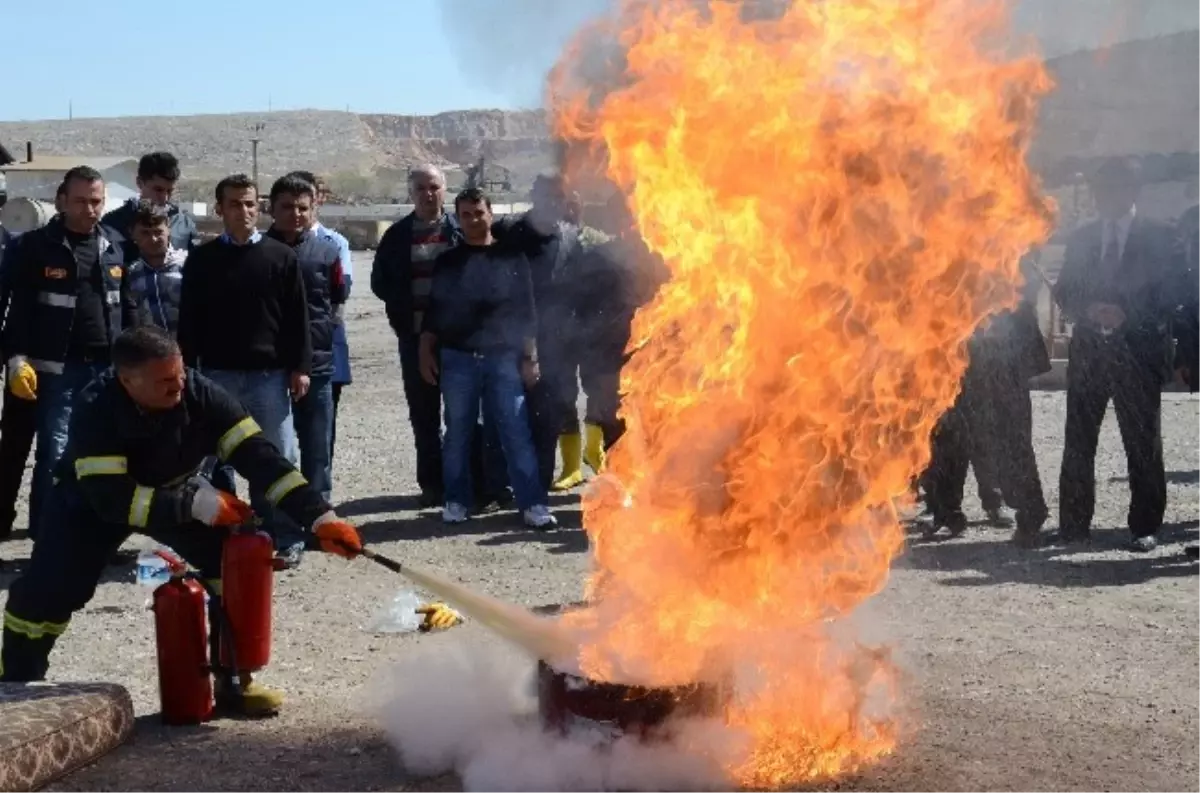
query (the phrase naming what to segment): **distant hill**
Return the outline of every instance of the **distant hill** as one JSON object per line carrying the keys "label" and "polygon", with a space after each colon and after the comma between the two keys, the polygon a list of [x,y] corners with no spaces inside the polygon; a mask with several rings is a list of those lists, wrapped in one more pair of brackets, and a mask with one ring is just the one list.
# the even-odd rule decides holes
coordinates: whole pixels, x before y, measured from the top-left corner
{"label": "distant hill", "polygon": [[[35,154],[134,155],[161,147],[177,153],[185,168],[186,191],[203,201],[217,178],[234,171],[251,171],[251,128],[262,123],[259,169],[263,180],[300,167],[330,174],[335,190],[345,198],[377,200],[402,196],[407,168],[429,159],[448,169],[451,185],[462,181],[465,169],[485,155],[490,179],[511,181],[517,195],[526,192],[535,174],[552,166],[552,148],[543,114],[538,111],[467,110],[428,116],[368,115],[316,110],[244,114],[0,122],[0,141],[20,157],[26,140],[34,142]],[[1081,160],[1114,154],[1193,154],[1200,150],[1200,89],[1197,66],[1200,55],[1200,34],[1192,31],[1061,56],[1047,62],[1060,87],[1045,103],[1033,158],[1044,171],[1071,171]]]}

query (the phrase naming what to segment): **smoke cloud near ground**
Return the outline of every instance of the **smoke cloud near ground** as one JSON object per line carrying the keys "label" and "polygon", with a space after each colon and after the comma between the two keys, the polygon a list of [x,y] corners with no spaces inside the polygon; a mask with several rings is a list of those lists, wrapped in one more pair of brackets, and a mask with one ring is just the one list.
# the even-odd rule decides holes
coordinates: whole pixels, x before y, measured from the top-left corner
{"label": "smoke cloud near ground", "polygon": [[534,662],[516,652],[489,645],[485,652],[434,642],[413,647],[369,688],[379,718],[409,773],[424,777],[457,772],[466,790],[695,790],[728,789],[719,764],[736,746],[726,726],[711,722],[694,722],[678,726],[678,743],[649,745],[628,737],[604,746],[587,733],[573,733],[567,737],[545,731],[538,720]]}

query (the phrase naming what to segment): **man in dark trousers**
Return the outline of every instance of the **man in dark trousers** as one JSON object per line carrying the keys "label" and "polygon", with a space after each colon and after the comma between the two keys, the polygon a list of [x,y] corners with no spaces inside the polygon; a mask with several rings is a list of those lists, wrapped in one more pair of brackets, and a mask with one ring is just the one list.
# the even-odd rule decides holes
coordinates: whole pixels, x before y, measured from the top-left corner
{"label": "man in dark trousers", "polygon": [[[1177,239],[1176,265],[1179,273],[1179,284],[1176,293],[1183,299],[1176,311],[1175,322],[1176,353],[1175,368],[1177,379],[1189,388],[1190,393],[1196,393],[1200,388],[1200,206],[1194,205],[1184,212],[1178,220],[1176,229]],[[1184,550],[1192,558],[1200,557],[1200,546],[1192,545]]]}
{"label": "man in dark trousers", "polygon": [[[995,526],[1001,498],[1016,510],[1014,543],[1022,547],[1034,547],[1040,542],[1040,532],[1048,514],[1033,444],[1029,378],[1049,371],[1052,365],[1037,321],[1036,302],[1041,282],[1033,265],[1035,253],[1022,260],[1023,288],[1021,301],[1015,309],[997,314],[984,323],[968,342],[969,361],[957,402],[942,418],[933,437],[931,464],[925,478],[926,502],[932,516],[927,537],[946,527],[953,536],[964,532],[967,522],[961,506],[968,465],[976,465],[983,504]],[[983,493],[990,480],[995,482],[996,494]]]}
{"label": "man in dark trousers", "polygon": [[131,306],[126,298],[124,254],[99,222],[105,199],[105,185],[98,171],[81,165],[65,173],[62,212],[43,227],[25,233],[5,265],[11,297],[4,330],[4,350],[7,357],[7,386],[10,395],[23,399],[36,399],[38,424],[34,475],[30,498],[30,536],[38,537],[42,510],[51,486],[53,469],[65,449],[72,406],[77,393],[109,365],[112,340],[133,321]]}
{"label": "man in dark trousers", "polygon": [[423,165],[410,172],[409,190],[415,206],[414,211],[391,226],[383,236],[375,255],[371,276],[371,291],[384,303],[389,322],[398,339],[402,379],[417,456],[417,480],[421,493],[420,502],[423,507],[440,506],[445,498],[442,478],[441,395],[437,386],[421,378],[419,358],[419,340],[433,279],[434,262],[441,253],[459,243],[462,238],[456,220],[445,211],[445,179],[440,169],[432,165]]}
{"label": "man in dark trousers", "polygon": [[1138,215],[1136,205],[1141,176],[1135,161],[1116,157],[1105,162],[1092,177],[1091,186],[1100,219],[1077,230],[1068,240],[1063,267],[1053,295],[1074,326],[1069,351],[1065,443],[1060,480],[1060,525],[1064,541],[1077,542],[1089,539],[1095,500],[1094,462],[1100,429],[1109,401],[1113,402],[1126,454],[1131,495],[1127,519],[1134,551],[1154,550],[1166,507],[1166,486],[1161,433],[1161,390],[1171,371],[1171,336],[1169,326],[1173,311],[1170,275],[1174,240],[1169,227]]}
{"label": "man in dark trousers", "polygon": [[134,237],[134,223],[141,201],[147,201],[165,210],[168,217],[170,247],[187,254],[200,242],[194,218],[172,201],[177,183],[180,177],[180,170],[177,158],[169,152],[152,152],[140,158],[136,180],[139,196],[128,199],[123,205],[105,214],[100,223],[116,233],[114,239],[121,244],[127,263],[133,263],[140,255]]}
{"label": "man in dark trousers", "polygon": [[[206,457],[215,454],[232,465],[258,490],[270,493],[272,503],[290,514],[322,550],[352,559],[363,548],[356,529],[344,521],[265,436],[258,424],[233,397],[204,376],[185,368],[177,343],[159,327],[140,327],[121,333],[113,346],[113,366],[81,391],[72,421],[68,448],[58,466],[43,536],[36,545],[27,572],[12,585],[4,616],[0,680],[17,683],[44,679],[52,649],[74,614],[90,601],[107,560],[133,532],[147,535],[177,550],[205,579],[220,582],[224,532],[254,517],[249,507],[197,475]],[[279,711],[283,696],[242,674],[240,687],[233,686],[232,670],[219,667],[218,620],[214,619],[209,638],[218,705],[240,715],[263,716]],[[219,591],[209,606],[219,616]]]}
{"label": "man in dark trousers", "polygon": [[[538,345],[542,375],[530,394],[530,410],[542,481],[549,488],[560,491],[573,488],[583,482],[582,461],[583,445],[577,410],[580,345],[573,310],[577,303],[578,275],[585,248],[582,230],[572,215],[571,199],[560,176],[540,175],[532,187],[532,208],[522,215],[504,219],[496,223],[494,232],[498,241],[523,253],[530,263],[538,315]],[[561,452],[563,467],[559,477],[554,476],[556,451]],[[589,235],[588,246],[600,241]]]}
{"label": "man in dark trousers", "polygon": [[[216,187],[216,210],[226,228],[220,237],[199,246],[190,254],[182,282],[177,336],[185,360],[238,399],[258,424],[267,439],[289,459],[295,460],[292,420],[292,401],[302,399],[309,389],[312,354],[308,304],[303,279],[295,252],[288,246],[256,231],[259,211],[257,185],[243,173],[224,178]],[[262,489],[251,489],[251,502],[274,539],[284,561],[299,559],[297,528],[285,514],[278,512]],[[223,465],[213,473],[213,482],[231,494],[236,491],[231,469]]]}
{"label": "man in dark trousers", "polygon": [[490,200],[482,191],[470,187],[456,196],[455,207],[464,231],[464,244],[440,255],[435,271],[420,343],[421,375],[427,382],[441,386],[446,418],[443,479],[447,489],[442,521],[452,525],[467,521],[475,495],[471,461],[482,401],[498,431],[509,479],[525,525],[542,530],[555,526],[540,479],[524,391],[538,380],[537,321],[528,262],[522,251],[494,243]]}
{"label": "man in dark trousers", "polygon": [[333,404],[332,388],[335,315],[346,298],[340,251],[336,242],[317,234],[312,227],[317,188],[297,177],[289,176],[277,180],[271,188],[270,203],[273,224],[266,235],[289,246],[295,253],[304,282],[308,303],[312,350],[309,391],[293,405],[293,423],[297,440],[301,471],[311,484],[328,502],[332,497],[331,445],[332,440]]}
{"label": "man in dark trousers", "polygon": [[[580,382],[587,396],[585,423],[588,433],[585,457],[597,472],[604,468],[606,451],[624,434],[624,423],[619,417],[621,371],[630,358],[629,346],[634,315],[639,308],[650,302],[670,275],[660,256],[651,252],[640,235],[623,194],[615,193],[605,208],[606,227],[614,233],[611,239],[586,251],[577,276],[577,288],[572,290],[574,305],[573,313],[579,358]],[[602,444],[599,450],[595,449],[594,428],[599,431]]]}

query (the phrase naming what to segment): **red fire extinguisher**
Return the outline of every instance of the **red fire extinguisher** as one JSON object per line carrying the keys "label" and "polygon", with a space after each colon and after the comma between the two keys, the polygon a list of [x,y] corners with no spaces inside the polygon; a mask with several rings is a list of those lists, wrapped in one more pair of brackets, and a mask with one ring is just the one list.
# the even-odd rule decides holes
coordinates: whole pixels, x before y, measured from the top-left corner
{"label": "red fire extinguisher", "polygon": [[228,629],[221,632],[221,665],[239,672],[254,672],[266,666],[270,658],[274,561],[274,547],[271,537],[250,524],[231,532],[224,543],[222,562],[222,601]]}
{"label": "red fire extinguisher", "polygon": [[180,560],[160,551],[158,555],[166,561],[171,574],[171,579],[154,590],[153,595],[161,711],[163,722],[169,725],[197,724],[209,719],[213,712],[213,687],[209,665],[205,591],[199,582],[187,574],[186,565]]}

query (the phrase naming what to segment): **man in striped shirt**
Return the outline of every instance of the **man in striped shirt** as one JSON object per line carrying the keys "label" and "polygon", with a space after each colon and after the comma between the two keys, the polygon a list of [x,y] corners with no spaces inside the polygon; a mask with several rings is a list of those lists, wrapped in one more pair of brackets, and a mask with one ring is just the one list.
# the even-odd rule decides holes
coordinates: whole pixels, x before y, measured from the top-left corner
{"label": "man in striped shirt", "polygon": [[384,303],[389,321],[398,338],[403,384],[417,452],[417,476],[422,505],[428,507],[440,506],[443,499],[441,435],[441,396],[439,388],[422,379],[419,364],[419,338],[425,313],[428,309],[434,263],[439,254],[460,242],[461,234],[453,217],[445,211],[445,177],[435,165],[422,165],[410,172],[409,187],[415,207],[413,212],[390,227],[383,236],[377,249],[371,275],[371,291]]}

